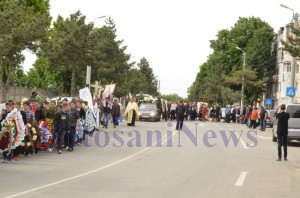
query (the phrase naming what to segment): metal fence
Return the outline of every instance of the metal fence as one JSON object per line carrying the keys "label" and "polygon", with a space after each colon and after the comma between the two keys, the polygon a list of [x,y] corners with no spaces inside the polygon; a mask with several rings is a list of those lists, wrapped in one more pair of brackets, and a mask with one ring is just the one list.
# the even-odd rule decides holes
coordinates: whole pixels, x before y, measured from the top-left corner
{"label": "metal fence", "polygon": [[24,98],[25,98],[29,99],[31,96],[33,91],[37,92],[41,97],[42,98],[52,98],[60,95],[58,91],[52,91],[40,89],[27,88],[21,87],[10,87],[7,93],[7,100],[20,101]]}

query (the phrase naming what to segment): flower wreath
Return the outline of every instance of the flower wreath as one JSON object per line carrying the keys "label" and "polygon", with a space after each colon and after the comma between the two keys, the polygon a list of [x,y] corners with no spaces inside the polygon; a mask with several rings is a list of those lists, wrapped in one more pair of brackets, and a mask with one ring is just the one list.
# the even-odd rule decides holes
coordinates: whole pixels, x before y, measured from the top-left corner
{"label": "flower wreath", "polygon": [[[9,137],[10,140],[8,142],[9,142],[6,148],[2,149],[3,150],[9,149],[14,149],[19,146],[24,139],[25,137],[25,131],[26,127],[25,127],[21,113],[15,108],[14,110],[10,112],[7,116],[1,123],[1,124],[4,128],[0,133],[0,134],[2,137],[1,139],[5,136],[6,138]],[[6,135],[3,135],[2,135],[3,131]],[[7,135],[7,134],[8,131],[9,135]],[[7,139],[6,142],[7,143]]]}
{"label": "flower wreath", "polygon": [[40,137],[40,132],[36,130],[37,129],[33,126],[37,123],[29,124],[31,123],[27,123],[27,126],[29,130],[30,135],[29,136],[25,136],[24,140],[22,142],[20,145],[22,148],[23,146],[25,150],[26,150],[33,145],[37,145],[38,141],[39,143]]}
{"label": "flower wreath", "polygon": [[[49,127],[47,122],[41,122],[39,126],[40,132],[41,130],[41,135],[40,140],[41,138],[41,144],[44,144],[46,147],[48,144],[49,142],[52,138],[52,133],[48,130],[48,126]],[[46,143],[47,145],[45,145]]]}
{"label": "flower wreath", "polygon": [[41,135],[39,130],[36,130],[36,129],[35,125],[38,123],[34,123],[32,124],[28,123],[27,126],[28,127],[32,142],[33,144],[34,142],[34,144],[38,142],[40,138],[40,134]]}
{"label": "flower wreath", "polygon": [[30,147],[31,147],[32,144],[29,138],[27,137],[29,136],[25,137],[24,139],[20,145],[22,147],[26,150],[25,151]]}
{"label": "flower wreath", "polygon": [[11,138],[10,136],[11,134],[8,129],[4,128],[1,129],[3,130],[2,133],[0,135],[0,150],[6,150],[6,149],[10,150],[11,142]]}

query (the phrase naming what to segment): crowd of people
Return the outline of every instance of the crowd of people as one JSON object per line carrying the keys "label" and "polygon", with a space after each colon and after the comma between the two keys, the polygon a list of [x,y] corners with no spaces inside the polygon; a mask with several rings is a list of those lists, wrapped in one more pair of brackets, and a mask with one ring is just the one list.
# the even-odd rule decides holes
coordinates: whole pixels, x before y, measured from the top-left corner
{"label": "crowd of people", "polygon": [[117,127],[120,123],[121,111],[121,106],[117,98],[110,100],[108,98],[102,99],[94,99],[92,108],[88,107],[86,102],[81,100],[78,96],[70,101],[65,97],[58,101],[48,99],[42,100],[38,95],[33,93],[30,99],[24,99],[21,101],[11,101],[7,102],[0,116],[0,149],[3,157],[2,162],[8,163],[13,160],[18,161],[21,155],[27,156],[35,154],[39,154],[39,151],[44,150],[51,152],[56,148],[58,154],[61,154],[63,149],[69,152],[73,152],[75,146],[79,146],[88,134],[92,135],[94,131],[103,128],[108,128],[109,123],[112,123],[113,127]]}
{"label": "crowd of people", "polygon": [[[91,135],[95,130],[102,128],[107,129],[110,122],[114,128],[118,126],[121,121],[122,106],[117,98],[111,99],[106,97],[102,100],[98,98],[94,99],[92,108],[88,108],[87,103],[78,98],[73,98],[69,101],[67,98],[57,101],[47,99],[43,100],[34,92],[29,100],[23,98],[22,102],[18,101],[10,101],[5,104],[6,108],[2,112],[0,116],[0,152],[2,149],[3,162],[10,162],[12,159],[16,161],[20,159],[19,155],[28,156],[34,154],[38,154],[40,150],[47,150],[52,153],[56,147],[58,155],[62,153],[63,148],[70,152],[85,139],[87,133]],[[181,130],[183,126],[183,120],[196,121],[194,120],[215,122],[238,123],[245,124],[250,128],[256,128],[259,126],[263,132],[266,128],[266,120],[268,116],[266,109],[262,105],[258,108],[251,105],[245,105],[242,109],[237,105],[228,105],[224,109],[218,104],[213,105],[209,108],[207,103],[201,103],[200,105],[195,102],[185,103],[181,100],[179,103],[167,101],[162,101],[162,107],[161,111],[163,120],[177,121],[176,129]],[[136,98],[132,97],[127,105],[123,116],[127,121],[127,126],[135,126],[135,121],[138,120],[138,106],[136,102]],[[16,131],[12,134],[13,138],[9,138],[10,134],[5,132],[5,128],[10,128],[9,124],[14,114],[18,114],[20,119],[14,119]],[[21,125],[24,125],[22,135],[22,127],[18,127],[17,120],[22,120]],[[13,139],[23,139],[17,143],[8,140]]]}
{"label": "crowd of people", "polygon": [[161,108],[162,115],[162,119],[168,121],[166,120],[175,121],[178,114],[178,107],[181,102],[184,108],[185,108],[184,112],[183,119],[193,121],[197,120],[205,122],[206,121],[219,122],[223,121],[227,123],[236,123],[245,124],[251,128],[256,128],[259,126],[262,131],[265,131],[266,127],[266,120],[268,116],[267,108],[262,106],[258,108],[251,105],[245,105],[241,109],[239,105],[227,105],[226,108],[223,108],[218,104],[213,105],[209,108],[207,103],[202,103],[198,107],[197,102],[183,103],[182,101],[178,103],[169,101],[162,101],[162,110]]}
{"label": "crowd of people", "polygon": [[[189,120],[193,121],[198,120],[204,121],[208,120],[209,117],[207,116],[213,116],[208,114],[209,112],[208,106],[204,103],[200,106],[199,110],[196,102],[185,103],[182,101],[181,100],[178,104],[177,102],[165,101],[163,99],[162,104],[162,119],[167,121],[168,120],[174,121],[176,119],[178,107],[181,102],[185,110],[184,116],[184,120]],[[221,114],[221,110],[219,105],[216,105],[216,109],[218,108],[219,111],[215,111],[216,115],[215,117],[220,116],[216,113],[220,112]]]}
{"label": "crowd of people", "polygon": [[259,125],[260,126],[260,130],[265,131],[266,127],[266,123],[268,116],[267,107],[260,106],[258,107],[253,106],[249,104],[245,105],[242,109],[238,106],[227,106],[225,110],[225,114],[226,114],[225,118],[225,122],[230,123],[230,122],[237,123],[245,124],[250,128],[256,129]]}

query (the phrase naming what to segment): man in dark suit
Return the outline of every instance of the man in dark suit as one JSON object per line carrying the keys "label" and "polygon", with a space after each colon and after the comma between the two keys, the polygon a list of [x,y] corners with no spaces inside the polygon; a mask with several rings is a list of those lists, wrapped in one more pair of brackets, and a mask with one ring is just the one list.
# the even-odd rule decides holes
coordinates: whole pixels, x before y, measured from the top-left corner
{"label": "man in dark suit", "polygon": [[183,125],[184,117],[186,114],[186,107],[184,106],[183,101],[180,101],[180,102],[176,109],[176,120],[177,118],[176,130],[182,130]]}
{"label": "man in dark suit", "polygon": [[277,161],[281,161],[282,154],[282,150],[281,148],[283,145],[284,149],[284,160],[287,161],[287,144],[288,126],[288,121],[290,117],[288,113],[285,112],[286,108],[285,104],[282,104],[280,108],[280,113],[278,113],[277,112],[276,117],[278,120],[277,130],[278,146],[278,157]]}

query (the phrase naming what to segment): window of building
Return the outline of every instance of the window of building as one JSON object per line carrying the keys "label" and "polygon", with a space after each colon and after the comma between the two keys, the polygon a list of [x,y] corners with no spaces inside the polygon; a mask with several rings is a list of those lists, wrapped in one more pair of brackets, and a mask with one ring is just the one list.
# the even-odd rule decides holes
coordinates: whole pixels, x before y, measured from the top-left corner
{"label": "window of building", "polygon": [[281,92],[281,84],[280,81],[277,85],[277,92]]}
{"label": "window of building", "polygon": [[284,65],[283,71],[290,72],[291,72],[291,62],[285,62]]}
{"label": "window of building", "polygon": [[297,64],[296,69],[296,73],[299,73],[299,64]]}
{"label": "window of building", "polygon": [[296,82],[296,86],[295,87],[297,92],[298,90],[298,82]]}

